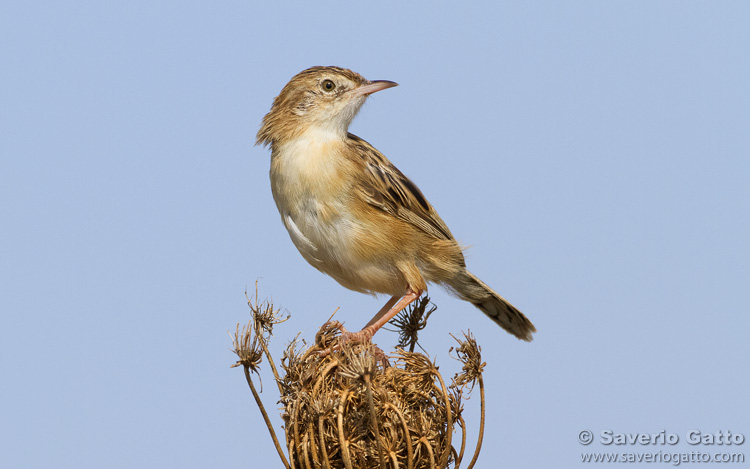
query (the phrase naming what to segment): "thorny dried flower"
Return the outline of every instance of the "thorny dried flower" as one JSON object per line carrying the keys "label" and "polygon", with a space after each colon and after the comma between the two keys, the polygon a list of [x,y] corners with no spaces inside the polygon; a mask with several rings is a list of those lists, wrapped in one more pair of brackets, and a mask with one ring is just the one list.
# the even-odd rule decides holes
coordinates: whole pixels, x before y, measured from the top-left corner
{"label": "thorny dried flower", "polygon": [[[373,345],[340,341],[339,325],[334,322],[326,323],[316,337],[316,343],[309,347],[295,338],[284,351],[281,366],[284,376],[279,376],[265,342],[270,331],[255,317],[274,307],[265,301],[263,308],[251,305],[254,317],[240,334],[239,324],[233,342],[240,360],[235,366],[244,364],[246,377],[285,467],[338,469],[343,468],[458,468],[463,458],[466,440],[466,423],[462,415],[462,389],[469,378],[479,373],[480,387],[483,391],[481,357],[473,337],[465,335],[472,345],[458,347],[455,352],[464,363],[463,378],[455,378],[450,386],[446,386],[435,364],[426,355],[396,349],[394,366],[383,366]],[[250,378],[249,370],[256,371],[265,352],[281,393],[286,446],[290,461],[286,457]],[[469,468],[476,462],[483,434],[484,402],[482,398],[480,437]],[[457,427],[461,428],[460,450],[454,447],[452,436]],[[252,334],[258,327],[263,333]]]}
{"label": "thorny dried flower", "polygon": [[233,351],[240,359],[230,367],[244,366],[253,372],[257,373],[259,365],[262,362],[263,352],[257,335],[253,334],[253,319],[245,326],[243,326],[241,332],[239,323],[237,324],[235,333],[232,339],[233,343]]}
{"label": "thorny dried flower", "polygon": [[280,309],[274,309],[273,305],[267,299],[258,304],[258,283],[256,280],[255,287],[255,294],[252,299],[247,294],[247,289],[245,292],[248,306],[251,308],[255,331],[259,334],[264,334],[266,341],[272,334],[273,326],[284,322],[289,319],[290,315],[282,317]]}
{"label": "thorny dried flower", "polygon": [[481,361],[481,348],[477,343],[470,331],[469,332],[464,334],[465,340],[461,340],[450,334],[459,343],[458,347],[451,347],[450,352],[456,352],[455,358],[463,363],[462,372],[455,375],[454,382],[459,386],[464,386],[470,383],[473,389],[474,384],[481,375],[486,364]]}
{"label": "thorny dried flower", "polygon": [[329,320],[321,326],[315,337],[315,344],[322,349],[326,349],[337,343],[343,326],[340,322],[331,320]]}
{"label": "thorny dried flower", "polygon": [[288,355],[283,368],[287,374],[281,378],[283,391],[281,396],[287,443],[293,467],[373,468],[388,467],[424,468],[433,467],[458,467],[457,451],[451,444],[452,432],[460,427],[465,434],[460,414],[461,406],[454,401],[461,392],[443,385],[436,366],[425,356],[396,349],[396,364],[392,367],[380,367],[371,344],[344,343],[333,349],[316,344],[306,351],[298,351]]}
{"label": "thorny dried flower", "polygon": [[345,359],[339,367],[338,373],[343,377],[352,381],[364,384],[366,378],[372,380],[373,376],[377,371],[377,361],[374,355],[372,346],[358,347],[356,351],[350,344],[345,344],[340,347],[345,357]]}
{"label": "thorny dried flower", "polygon": [[407,309],[404,310],[388,323],[394,325],[397,329],[399,333],[399,339],[397,345],[398,348],[407,349],[412,353],[416,345],[418,345],[418,333],[425,328],[429,317],[438,308],[433,304],[429,310],[425,310],[430,302],[430,298],[426,295],[415,302]]}
{"label": "thorny dried flower", "polygon": [[425,355],[418,353],[401,351],[400,355],[398,359],[403,365],[402,369],[397,373],[404,376],[404,383],[408,383],[410,388],[425,393],[429,392],[435,385],[435,376],[439,374],[437,366]]}

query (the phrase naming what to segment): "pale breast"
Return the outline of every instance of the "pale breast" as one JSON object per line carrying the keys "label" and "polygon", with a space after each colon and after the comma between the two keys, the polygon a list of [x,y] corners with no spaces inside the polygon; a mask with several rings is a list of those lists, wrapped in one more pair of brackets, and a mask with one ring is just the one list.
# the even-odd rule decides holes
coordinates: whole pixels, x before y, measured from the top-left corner
{"label": "pale breast", "polygon": [[352,242],[351,224],[348,219],[346,199],[351,196],[351,179],[346,177],[347,172],[346,161],[341,155],[342,145],[338,141],[314,137],[300,138],[276,148],[272,154],[271,170],[270,174],[273,195],[282,219],[294,243],[306,259],[320,269],[319,263],[327,261],[335,247]]}
{"label": "pale breast", "polygon": [[340,153],[346,149],[341,141],[328,141],[317,139],[300,139],[273,149],[270,175],[273,195],[283,222],[294,244],[306,260],[317,269],[331,276],[344,286],[357,291],[374,291],[389,292],[402,284],[392,265],[384,259],[380,262],[373,259],[363,260],[360,247],[363,237],[369,236],[367,229],[350,210],[354,205],[351,198],[354,197],[352,171],[357,169]]}

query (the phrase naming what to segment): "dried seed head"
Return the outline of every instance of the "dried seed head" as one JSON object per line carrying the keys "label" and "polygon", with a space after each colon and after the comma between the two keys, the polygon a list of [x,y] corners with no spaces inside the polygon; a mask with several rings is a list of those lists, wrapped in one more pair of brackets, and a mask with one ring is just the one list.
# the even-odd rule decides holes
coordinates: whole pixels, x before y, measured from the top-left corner
{"label": "dried seed head", "polygon": [[258,283],[256,280],[255,287],[255,294],[252,299],[247,294],[247,290],[245,293],[248,305],[251,309],[253,317],[254,326],[256,333],[264,335],[266,340],[272,335],[273,325],[284,322],[289,319],[290,315],[283,317],[280,309],[275,309],[270,301],[266,299],[258,304]]}
{"label": "dried seed head", "polygon": [[[380,468],[380,457],[398,462],[399,467],[421,468],[430,466],[431,456],[436,464],[452,460],[451,434],[460,420],[460,405],[455,402],[460,393],[453,389],[445,389],[441,386],[437,367],[425,355],[396,350],[394,367],[381,368],[373,346],[354,343],[332,343],[322,340],[306,351],[294,356],[305,355],[303,360],[286,360],[282,366],[287,372],[281,398],[286,423],[287,443],[295,467],[308,467],[306,461],[322,460],[326,455],[329,468],[344,468],[347,457],[353,467]],[[317,335],[330,338],[330,324]],[[292,375],[297,376],[296,380],[287,379]],[[302,374],[298,368],[306,368]]]}
{"label": "dried seed head", "polygon": [[250,371],[257,373],[258,367],[262,360],[262,350],[257,335],[253,334],[253,322],[252,320],[240,330],[240,326],[238,322],[233,338],[233,351],[240,359],[231,367],[243,366],[247,367]]}
{"label": "dried seed head", "polygon": [[[474,463],[481,447],[484,416],[481,351],[471,335],[466,333],[455,349],[456,357],[464,364],[462,373],[457,374],[450,386],[446,386],[435,364],[427,355],[396,349],[394,366],[382,366],[384,353],[375,346],[341,341],[340,324],[329,321],[317,334],[316,343],[309,347],[297,337],[286,347],[281,362],[282,376],[278,375],[267,345],[273,325],[279,323],[277,312],[267,300],[260,304],[248,301],[254,317],[244,328],[237,325],[233,338],[233,348],[239,359],[235,366],[244,365],[246,377],[285,467],[337,469],[347,467],[363,468],[402,467],[409,468],[458,467],[464,454],[466,432],[462,402],[464,386],[478,379],[482,397],[482,414],[479,443],[470,466]],[[279,385],[286,439],[285,444],[279,445],[272,425],[255,390],[249,371],[256,372],[265,353]],[[457,423],[462,432],[460,451],[453,447],[452,438]],[[281,446],[286,446],[292,463],[287,462]]]}
{"label": "dried seed head", "polygon": [[338,372],[342,377],[353,381],[357,383],[364,384],[366,380],[372,380],[378,369],[377,364],[372,345],[346,344],[342,344],[341,350],[345,358],[340,366]]}
{"label": "dried seed head", "polygon": [[465,340],[461,340],[453,336],[460,346],[456,347],[451,347],[450,351],[456,354],[455,358],[463,363],[462,372],[457,373],[453,379],[458,386],[464,386],[470,383],[473,389],[475,382],[481,375],[486,364],[481,361],[481,347],[479,346],[471,333],[467,331],[464,335]]}
{"label": "dried seed head", "polygon": [[416,345],[418,345],[418,333],[425,328],[429,317],[437,308],[434,304],[427,310],[430,301],[429,297],[425,295],[412,304],[406,309],[401,312],[388,323],[397,327],[399,334],[399,340],[397,344],[397,348],[407,349],[412,353]]}

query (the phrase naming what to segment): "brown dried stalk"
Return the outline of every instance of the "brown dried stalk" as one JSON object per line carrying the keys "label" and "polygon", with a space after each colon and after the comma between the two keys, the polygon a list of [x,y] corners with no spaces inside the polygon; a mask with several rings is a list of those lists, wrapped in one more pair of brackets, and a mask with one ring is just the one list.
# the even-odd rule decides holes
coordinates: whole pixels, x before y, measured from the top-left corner
{"label": "brown dried stalk", "polygon": [[[476,462],[480,453],[483,440],[485,421],[485,397],[482,373],[486,363],[481,361],[481,348],[476,342],[472,334],[469,332],[464,334],[465,340],[461,340],[452,335],[452,337],[458,342],[459,346],[450,350],[456,352],[456,358],[464,364],[462,368],[462,373],[456,374],[453,381],[457,386],[464,387],[470,383],[473,390],[474,385],[478,380],[480,391],[481,411],[479,432],[476,448],[468,469],[472,469]],[[461,452],[463,453],[463,444]]]}
{"label": "brown dried stalk", "polygon": [[290,465],[285,456],[264,406],[255,387],[251,377],[251,372],[258,374],[260,364],[262,360],[261,348],[264,351],[278,382],[278,374],[266,344],[268,338],[271,334],[273,325],[284,321],[289,318],[281,320],[273,306],[267,301],[257,304],[257,281],[256,284],[256,300],[253,305],[248,297],[248,303],[253,314],[249,323],[241,329],[238,323],[233,339],[233,350],[240,359],[231,367],[243,366],[246,379],[268,429],[278,453],[285,467],[290,469]]}

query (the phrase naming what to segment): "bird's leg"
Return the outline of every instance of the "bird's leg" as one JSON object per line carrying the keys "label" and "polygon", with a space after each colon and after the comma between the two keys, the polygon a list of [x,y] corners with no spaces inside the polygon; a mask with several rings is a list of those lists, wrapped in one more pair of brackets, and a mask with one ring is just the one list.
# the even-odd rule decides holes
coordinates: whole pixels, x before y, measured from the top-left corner
{"label": "bird's leg", "polygon": [[[325,324],[321,330],[327,328],[333,328],[341,330],[341,337],[339,343],[321,352],[321,356],[328,356],[332,351],[340,349],[341,344],[347,342],[352,342],[365,343],[370,342],[375,333],[392,318],[412,302],[420,297],[424,290],[414,291],[410,288],[404,297],[393,296],[362,330],[356,333],[347,331],[343,324],[337,321],[330,321]],[[375,345],[371,343],[373,356],[378,360],[385,369],[390,366],[387,356],[381,349]],[[318,342],[317,335],[316,342]]]}
{"label": "bird's leg", "polygon": [[366,342],[370,341],[376,332],[396,315],[412,302],[421,296],[424,290],[417,290],[416,292],[410,288],[404,296],[400,298],[396,296],[392,297],[384,306],[368,323],[361,331],[355,333],[349,332],[342,333],[342,339],[345,341]]}
{"label": "bird's leg", "polygon": [[365,327],[367,327],[373,324],[380,318],[390,311],[390,310],[397,302],[401,298],[398,296],[394,296],[389,299],[386,303],[373,318],[369,321]]}

